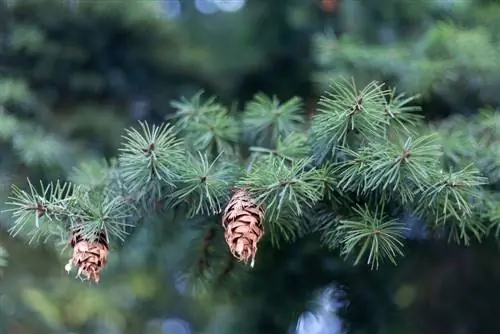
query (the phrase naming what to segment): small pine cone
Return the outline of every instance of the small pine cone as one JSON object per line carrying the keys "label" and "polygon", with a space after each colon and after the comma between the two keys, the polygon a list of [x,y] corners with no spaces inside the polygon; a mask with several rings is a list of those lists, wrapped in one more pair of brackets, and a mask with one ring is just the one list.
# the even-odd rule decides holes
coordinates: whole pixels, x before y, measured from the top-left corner
{"label": "small pine cone", "polygon": [[77,276],[81,278],[82,274],[84,278],[98,283],[100,278],[100,271],[106,266],[109,249],[107,238],[104,232],[100,232],[95,240],[84,239],[80,230],[77,230],[72,233],[70,244],[73,248],[73,254],[65,268],[67,272],[71,271],[74,264],[78,269]]}
{"label": "small pine cone", "polygon": [[225,240],[229,247],[231,252],[235,258],[246,263],[251,260],[250,266],[253,267],[257,250],[257,244],[264,234],[264,229],[262,223],[264,215],[264,209],[256,203],[254,199],[250,197],[246,191],[242,190],[237,190],[232,197],[223,214],[222,225],[225,230]]}

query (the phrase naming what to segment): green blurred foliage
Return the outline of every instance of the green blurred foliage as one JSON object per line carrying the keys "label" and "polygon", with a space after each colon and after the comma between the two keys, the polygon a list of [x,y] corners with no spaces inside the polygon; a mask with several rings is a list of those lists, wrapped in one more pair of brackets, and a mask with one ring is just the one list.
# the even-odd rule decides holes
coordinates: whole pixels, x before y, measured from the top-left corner
{"label": "green blurred foliage", "polygon": [[478,1],[427,1],[419,3],[410,1],[390,1],[382,3],[378,1],[354,1],[344,0],[338,17],[340,27],[336,30],[317,34],[314,42],[316,51],[313,55],[320,69],[314,79],[324,87],[332,77],[352,75],[360,82],[368,82],[376,78],[397,87],[402,91],[421,94],[431,105],[425,111],[429,116],[443,117],[455,112],[470,113],[485,105],[499,105],[495,87],[499,84],[500,66],[495,57],[500,51],[497,19],[500,7],[497,3],[482,3]]}
{"label": "green blurred foliage", "polygon": [[[203,88],[227,102],[245,102],[259,90],[283,99],[298,95],[308,103],[324,85],[337,76],[353,76],[360,85],[374,79],[385,80],[402,91],[423,94],[427,116],[475,113],[479,107],[500,105],[497,88],[500,83],[500,66],[496,58],[500,51],[500,5],[494,1],[450,1],[344,0],[334,13],[321,12],[318,1],[252,1],[240,12],[202,17],[189,3],[186,15],[176,21],[166,20],[161,1],[77,1],[77,10],[70,1],[48,0],[5,1],[0,6],[0,106],[0,202],[4,204],[10,183],[24,185],[26,178],[50,180],[67,177],[78,163],[115,155],[123,128],[135,120],[134,107],[137,101],[147,101],[146,112],[138,117],[157,121],[172,111],[168,102]],[[68,277],[63,269],[69,252],[56,253],[50,243],[26,248],[23,237],[13,239],[0,233],[0,332],[8,334],[21,333],[161,333],[161,319],[171,316],[189,320],[198,333],[231,333],[236,318],[246,316],[246,323],[236,322],[241,333],[284,333],[309,306],[315,292],[333,281],[347,287],[350,306],[342,312],[352,333],[412,333],[439,334],[462,330],[466,333],[499,332],[495,297],[500,268],[495,262],[495,244],[464,249],[417,241],[406,251],[408,258],[397,268],[384,268],[376,274],[345,265],[334,258],[316,258],[318,245],[305,242],[301,246],[284,244],[280,250],[260,248],[267,255],[252,274],[258,277],[256,284],[242,288],[256,297],[244,304],[221,304],[201,291],[192,299],[177,289],[181,280],[169,269],[179,262],[179,253],[200,251],[192,231],[173,240],[169,237],[177,226],[166,224],[157,217],[151,217],[144,223],[155,228],[136,230],[125,245],[117,245],[100,286],[91,286]],[[455,129],[450,135],[459,136],[464,144],[462,155],[471,153],[468,121],[457,117],[440,126]],[[475,152],[486,169],[489,160],[498,156],[498,150]],[[4,228],[10,223],[7,216],[0,216]]]}

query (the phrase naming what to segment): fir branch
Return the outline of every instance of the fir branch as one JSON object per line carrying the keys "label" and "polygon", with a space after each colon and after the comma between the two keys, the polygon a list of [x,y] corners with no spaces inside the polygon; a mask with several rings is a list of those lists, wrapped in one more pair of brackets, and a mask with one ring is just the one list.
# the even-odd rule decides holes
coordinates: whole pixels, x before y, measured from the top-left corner
{"label": "fir branch", "polygon": [[481,186],[487,184],[487,179],[480,175],[479,171],[472,165],[470,165],[461,170],[447,173],[441,172],[436,180],[416,195],[420,198],[415,212],[422,217],[426,217],[433,222],[434,226],[445,226],[456,228],[460,231],[456,234],[463,240],[466,241],[470,232],[476,235],[477,226],[473,228],[474,224],[473,207],[479,203],[481,199]]}
{"label": "fir branch", "polygon": [[360,138],[361,140],[372,141],[377,138],[384,137],[388,123],[385,112],[387,104],[385,97],[389,92],[382,89],[383,84],[373,81],[360,91],[353,82],[349,82],[342,80],[333,83],[330,89],[320,99],[318,103],[320,113],[314,116],[311,129],[311,134],[313,141],[313,149],[321,151],[317,155],[323,156],[328,152],[334,152],[340,147],[346,147],[346,145],[351,145],[354,138]]}
{"label": "fir branch", "polygon": [[468,247],[472,242],[474,240],[478,242],[481,242],[488,232],[488,227],[477,217],[472,217],[468,220],[453,220],[449,221],[447,225],[448,235],[448,242],[453,241],[458,244],[462,244]]}
{"label": "fir branch", "polygon": [[175,110],[174,114],[166,117],[166,119],[175,121],[176,127],[184,131],[190,124],[199,122],[201,116],[214,114],[225,109],[222,105],[218,104],[215,97],[210,97],[205,100],[202,99],[204,92],[201,90],[196,93],[193,97],[189,98],[182,97],[180,100],[171,102],[171,105]]}
{"label": "fir branch", "polygon": [[75,196],[77,200],[74,207],[74,212],[70,221],[70,230],[79,232],[84,239],[91,240],[96,240],[103,231],[109,241],[111,236],[123,241],[127,234],[126,228],[132,225],[127,221],[132,215],[134,208],[126,198],[110,196],[104,189],[92,189],[89,191],[79,188]]}
{"label": "fir branch", "polygon": [[223,205],[228,202],[231,187],[237,174],[237,170],[234,165],[220,160],[220,156],[210,162],[206,154],[198,153],[198,158],[189,155],[182,165],[183,172],[180,181],[177,185],[177,190],[170,195],[175,206],[184,203],[188,203],[188,216],[192,216],[202,214],[216,214],[220,212]]}
{"label": "fir branch", "polygon": [[285,159],[274,156],[269,156],[268,158],[257,161],[250,172],[237,182],[237,187],[247,189],[257,201],[265,206],[266,210],[266,214],[272,221],[285,212],[290,211],[299,216],[302,215],[304,207],[310,207],[320,200],[322,196],[323,185],[320,181],[318,171],[314,169],[306,170],[306,167],[310,165],[310,159],[294,161],[291,164]]}
{"label": "fir branch", "polygon": [[396,194],[403,204],[411,203],[417,190],[421,190],[430,182],[433,172],[439,170],[441,159],[441,151],[434,135],[418,137],[414,140],[410,137],[398,143],[388,143],[384,144],[374,143],[369,144],[366,148],[356,151],[345,149],[345,154],[352,159],[337,164],[337,171],[340,176],[339,185],[340,189],[356,191],[359,195],[379,190],[387,194]]}
{"label": "fir branch", "polygon": [[[45,242],[54,238],[67,244],[68,236],[76,232],[91,240],[103,234],[123,240],[129,227],[149,211],[140,211],[135,208],[139,201],[163,204],[155,207],[173,215],[178,222],[194,217],[205,227],[207,221],[219,225],[216,215],[226,203],[233,188],[242,188],[266,210],[265,224],[274,245],[282,241],[291,242],[307,234],[317,234],[328,247],[340,249],[344,256],[353,257],[355,265],[365,260],[374,269],[384,260],[395,263],[403,248],[404,224],[388,216],[384,210],[385,203],[397,212],[412,210],[431,225],[449,232],[449,239],[468,245],[474,239],[481,240],[488,232],[499,234],[500,216],[494,206],[499,202],[496,196],[485,196],[487,180],[472,164],[456,171],[466,161],[472,161],[490,180],[490,189],[499,179],[497,124],[484,119],[479,133],[462,120],[459,129],[443,126],[433,128],[437,133],[422,135],[416,129],[421,125],[417,107],[411,105],[415,98],[396,94],[394,90],[386,91],[381,83],[373,82],[360,91],[353,82],[339,81],[320,100],[320,115],[315,116],[310,133],[301,132],[304,121],[299,98],[283,102],[260,94],[247,104],[244,117],[245,129],[260,147],[251,147],[250,167],[242,177],[239,167],[228,161],[236,154],[240,128],[227,109],[210,98],[203,102],[201,91],[191,99],[172,103],[178,112],[173,116],[186,142],[177,138],[178,133],[168,124],[150,126],[140,121],[140,128],[126,130],[117,163],[100,161],[86,161],[70,175],[70,183],[42,183],[38,190],[28,181],[28,191],[13,186],[8,208],[14,218],[10,233],[17,236],[22,229],[31,242]],[[197,233],[193,238],[194,249],[202,254],[201,267],[207,267],[206,256],[218,251],[212,243],[223,242],[222,238]],[[201,276],[216,279],[218,271],[208,267]],[[11,133],[0,125],[0,135],[17,137],[15,131]],[[444,161],[448,172],[440,172]],[[353,202],[370,204],[353,207]],[[322,158],[313,163],[311,155]],[[198,151],[193,155],[187,148]]]}
{"label": "fir branch", "polygon": [[45,185],[40,181],[40,190],[39,192],[28,179],[29,191],[25,191],[15,185],[11,186],[12,192],[7,203],[11,208],[4,210],[4,212],[10,212],[14,220],[9,232],[12,236],[16,236],[23,230],[33,224],[32,228],[40,228],[42,223],[62,222],[65,225],[73,214],[70,209],[75,202],[74,192],[77,190],[69,183],[62,183],[58,182]]}
{"label": "fir branch", "polygon": [[386,105],[384,111],[391,129],[397,132],[401,129],[405,133],[414,133],[415,129],[420,125],[423,119],[423,115],[421,113],[421,107],[411,104],[420,96],[407,96],[403,93],[397,94],[395,89],[391,89],[388,93]]}
{"label": "fir branch", "polygon": [[364,208],[360,207],[354,208],[355,216],[348,219],[340,219],[336,232],[340,234],[341,249],[344,256],[355,256],[354,264],[357,265],[364,259],[369,266],[373,269],[377,269],[382,261],[386,259],[395,265],[397,256],[403,256],[403,245],[402,240],[407,229],[401,223],[394,219],[390,219],[381,214],[374,212],[365,206]]}
{"label": "fir branch", "polygon": [[209,153],[213,158],[223,153],[233,157],[237,152],[237,146],[240,136],[240,127],[235,119],[227,113],[227,109],[218,109],[210,112],[206,112],[198,117],[197,120],[188,124],[185,130],[186,143],[191,146],[194,151],[203,151]]}
{"label": "fir branch", "polygon": [[4,211],[11,213],[14,220],[8,232],[13,236],[19,235],[21,231],[25,232],[31,242],[45,242],[55,237],[59,240],[66,237],[69,232],[78,229],[82,230],[82,236],[92,240],[100,231],[123,240],[126,234],[125,227],[130,225],[126,222],[133,207],[121,197],[107,196],[103,189],[88,189],[68,183],[55,182],[44,186],[42,182],[39,191],[28,181],[29,191],[25,191],[14,185],[12,187],[12,194],[6,204],[11,207]]}
{"label": "fir branch", "polygon": [[283,211],[281,215],[278,216],[267,224],[269,232],[271,242],[273,246],[278,247],[284,242],[287,243],[291,243],[295,241],[307,233],[309,229],[305,215],[297,216],[293,212],[287,211]]}
{"label": "fir branch", "polygon": [[70,234],[68,228],[63,224],[45,223],[36,228],[32,228],[24,232],[27,234],[19,235],[23,238],[27,239],[27,243],[30,245],[42,244],[46,244],[50,243],[59,249],[64,249],[68,244]]}
{"label": "fir branch", "polygon": [[95,189],[100,189],[108,194],[108,196],[113,196],[122,198],[132,204],[133,198],[129,192],[127,186],[124,182],[116,159],[112,159],[108,161],[104,159],[97,160],[88,160],[84,161],[70,173],[68,177],[70,182],[88,191]]}
{"label": "fir branch", "polygon": [[261,93],[255,95],[253,100],[247,103],[245,107],[244,118],[244,124],[245,134],[251,144],[274,149],[279,137],[286,137],[292,133],[300,131],[306,122],[302,109],[303,107],[301,99],[295,98],[282,102],[275,97],[269,97]]}
{"label": "fir branch", "polygon": [[153,125],[151,128],[147,123],[139,122],[142,132],[134,128],[127,129],[123,138],[124,142],[120,150],[119,160],[120,172],[131,193],[142,193],[153,183],[154,188],[160,193],[162,184],[173,186],[174,182],[178,179],[178,171],[177,167],[185,158],[182,141],[176,138],[176,134],[173,128],[168,124],[163,124],[159,126]]}
{"label": "fir branch", "polygon": [[295,159],[302,159],[307,158],[309,153],[310,149],[307,144],[307,136],[302,133],[292,133],[283,140],[280,136],[276,144],[276,148],[272,149],[263,147],[250,147],[250,152],[252,152],[253,160],[254,160],[261,156],[269,154],[274,155],[292,161]]}

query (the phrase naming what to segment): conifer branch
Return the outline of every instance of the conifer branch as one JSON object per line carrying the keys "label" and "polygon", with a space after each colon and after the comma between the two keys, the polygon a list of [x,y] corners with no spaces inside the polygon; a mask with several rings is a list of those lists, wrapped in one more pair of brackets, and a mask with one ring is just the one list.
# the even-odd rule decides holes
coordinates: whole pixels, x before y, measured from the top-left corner
{"label": "conifer branch", "polygon": [[[445,123],[435,127],[426,127],[420,120],[417,107],[412,106],[414,99],[384,88],[384,84],[373,82],[359,90],[353,82],[337,81],[321,99],[319,113],[314,118],[309,132],[304,132],[300,100],[294,99],[283,102],[259,94],[247,105],[244,117],[245,129],[254,135],[253,142],[261,146],[250,146],[250,156],[235,159],[241,134],[234,118],[213,98],[202,99],[202,94],[173,103],[176,111],[173,117],[180,133],[168,124],[150,126],[140,121],[139,128],[127,128],[117,160],[111,161],[86,161],[73,171],[67,183],[50,183],[36,188],[28,181],[27,191],[13,185],[8,210],[14,219],[9,233],[19,235],[22,230],[31,242],[52,240],[67,245],[68,236],[77,233],[84,241],[99,238],[124,240],[129,229],[152,210],[174,212],[180,222],[190,218],[205,222],[222,218],[217,216],[228,202],[222,224],[226,232],[224,240],[215,237],[213,241],[226,242],[234,256],[243,261],[254,260],[260,238],[269,232],[271,243],[278,247],[281,241],[292,242],[308,234],[318,235],[322,243],[359,263],[365,261],[375,269],[386,259],[393,264],[402,253],[406,225],[393,216],[408,210],[425,221],[428,227],[446,232],[451,241],[467,244],[499,231],[498,199],[492,191],[500,179],[496,145],[499,141],[497,124],[482,120],[480,133],[473,131],[465,118],[455,129]],[[208,268],[201,276],[216,279],[219,272]],[[198,245],[207,245],[200,233],[193,242]],[[243,160],[251,165],[246,171],[235,163]],[[237,189],[239,194],[228,197]],[[200,251],[206,255],[207,246]]]}
{"label": "conifer branch", "polygon": [[338,81],[332,84],[330,88],[320,99],[318,103],[318,107],[319,114],[314,117],[311,129],[313,139],[319,143],[314,148],[323,151],[335,152],[340,147],[345,147],[352,144],[352,139],[357,138],[370,141],[385,135],[387,123],[386,115],[385,111],[387,106],[385,98],[389,91],[383,90],[383,84],[374,81],[359,91],[354,82]]}
{"label": "conifer branch", "polygon": [[136,128],[127,129],[123,138],[124,142],[122,147],[120,148],[119,163],[121,175],[128,188],[131,193],[143,193],[149,186],[153,185],[159,195],[161,192],[161,185],[167,185],[173,186],[174,182],[178,179],[178,173],[177,166],[184,160],[185,156],[182,146],[182,141],[176,138],[176,134],[173,129],[169,124],[163,124],[159,126],[154,125],[151,127],[144,123],[140,122],[141,133]]}
{"label": "conifer branch", "polygon": [[177,128],[181,129],[187,145],[195,152],[201,151],[209,153],[211,158],[214,158],[222,153],[233,156],[237,153],[237,145],[240,140],[240,126],[236,120],[230,115],[227,108],[221,104],[216,102],[215,97],[209,97],[203,100],[203,91],[199,91],[191,99],[183,98],[179,101],[175,101],[170,104],[176,109],[174,114],[167,118],[174,121]]}
{"label": "conifer branch", "polygon": [[375,213],[366,206],[354,209],[355,216],[348,219],[340,219],[337,230],[340,236],[341,249],[343,256],[355,256],[354,264],[357,265],[363,260],[374,269],[378,268],[383,259],[387,259],[394,264],[396,264],[396,258],[403,255],[403,246],[404,232],[408,229],[396,220],[388,218],[382,213]]}
{"label": "conifer branch", "polygon": [[169,195],[175,206],[185,202],[188,204],[188,216],[208,214],[218,214],[221,210],[223,204],[227,203],[232,185],[236,177],[238,170],[235,166],[225,161],[221,161],[220,156],[210,162],[206,154],[198,153],[198,157],[188,156],[183,164],[181,169],[183,173],[177,186],[177,189]]}
{"label": "conifer branch", "polygon": [[[486,185],[487,181],[472,164],[463,169],[455,172],[441,172],[436,179],[418,194],[420,199],[416,209],[416,213],[430,221],[434,227],[446,227],[451,229],[458,239],[468,243],[471,232],[478,240],[485,234],[486,230],[473,222],[476,218],[474,212],[474,207],[481,203],[481,186]],[[454,233],[453,230],[459,231]]]}
{"label": "conifer branch", "polygon": [[253,154],[253,160],[257,159],[259,156],[266,155],[275,155],[290,161],[297,159],[302,159],[307,158],[309,153],[310,149],[307,143],[307,136],[302,133],[292,133],[285,138],[286,139],[279,138],[276,144],[276,148],[272,149],[263,147],[258,147],[254,146],[250,147],[250,150]]}
{"label": "conifer branch", "polygon": [[126,198],[114,196],[110,196],[107,192],[100,189],[93,189],[89,191],[82,190],[76,195],[78,199],[74,209],[76,219],[71,219],[70,232],[78,231],[83,239],[92,240],[96,240],[102,231],[109,241],[111,235],[123,242],[127,234],[126,228],[132,226],[128,220],[133,214],[134,208]]}
{"label": "conifer branch", "polygon": [[18,235],[24,229],[34,222],[34,227],[39,228],[42,224],[56,222],[62,222],[69,225],[70,220],[76,218],[71,209],[75,203],[75,199],[74,192],[76,191],[71,184],[57,182],[46,185],[40,182],[40,190],[36,189],[28,179],[28,184],[29,190],[27,191],[21,189],[15,185],[11,187],[12,193],[7,204],[12,207],[4,212],[10,212],[14,220],[9,232],[14,236]]}
{"label": "conifer branch", "polygon": [[225,108],[217,102],[215,97],[208,97],[207,99],[203,99],[204,92],[200,89],[193,97],[189,98],[183,97],[179,100],[171,102],[170,104],[175,110],[174,114],[166,117],[166,121],[174,121],[176,125],[179,129],[184,130],[192,123],[198,123],[201,116],[213,114]]}
{"label": "conifer branch", "polygon": [[310,165],[310,160],[303,160],[293,161],[291,164],[285,159],[274,156],[269,156],[268,158],[257,161],[253,166],[252,170],[237,183],[237,187],[247,189],[257,201],[265,206],[269,219],[273,220],[280,216],[284,211],[289,210],[294,214],[300,216],[303,212],[303,208],[312,206],[322,198],[322,190],[323,185],[320,181],[318,175],[318,171],[314,169],[308,170],[305,168]]}
{"label": "conifer branch", "polygon": [[125,227],[130,225],[127,220],[131,213],[132,207],[123,198],[110,196],[101,190],[87,189],[68,183],[62,183],[58,182],[45,185],[42,182],[39,191],[28,180],[29,192],[23,190],[13,185],[10,201],[6,203],[12,207],[5,212],[11,212],[14,221],[9,230],[11,235],[16,236],[22,231],[26,232],[31,242],[46,242],[54,237],[60,241],[67,238],[69,231],[80,230],[83,237],[93,241],[98,232],[102,231],[123,241],[126,235]]}
{"label": "conifer branch", "polygon": [[361,194],[365,194],[372,191],[380,190],[386,193],[397,194],[403,204],[411,203],[417,190],[422,189],[431,179],[432,173],[440,168],[441,151],[434,135],[413,139],[409,137],[403,142],[400,138],[400,143],[387,143],[383,145],[377,142],[368,144],[368,146],[357,151],[345,149],[345,153],[350,159],[338,164],[337,171],[340,176],[339,185],[342,189],[354,191]]}
{"label": "conifer branch", "polygon": [[199,117],[196,122],[190,122],[185,131],[185,136],[187,144],[191,146],[193,151],[200,151],[209,152],[212,158],[224,153],[230,156],[236,155],[237,151],[237,147],[240,137],[240,127],[235,119],[227,113],[226,109],[216,110],[209,113],[205,113]]}
{"label": "conifer branch", "polygon": [[275,148],[276,143],[280,137],[284,138],[295,132],[299,132],[306,123],[305,117],[302,109],[303,107],[301,99],[295,98],[282,102],[275,97],[269,97],[263,94],[256,94],[253,100],[247,103],[245,107],[244,120],[244,127],[246,136],[250,144],[270,148]]}
{"label": "conifer branch", "polygon": [[393,89],[388,92],[386,105],[384,109],[389,125],[390,129],[401,129],[405,134],[413,133],[420,124],[423,119],[423,115],[420,113],[421,107],[413,104],[418,98],[418,96],[407,96],[405,93],[397,94],[395,89]]}

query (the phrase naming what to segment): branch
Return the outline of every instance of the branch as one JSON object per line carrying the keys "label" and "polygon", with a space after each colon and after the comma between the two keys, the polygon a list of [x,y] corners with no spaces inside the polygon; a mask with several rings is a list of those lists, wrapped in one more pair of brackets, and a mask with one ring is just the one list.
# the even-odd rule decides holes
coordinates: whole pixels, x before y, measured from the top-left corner
{"label": "branch", "polygon": [[202,97],[204,93],[202,90],[197,92],[194,96],[190,98],[182,97],[180,100],[171,102],[170,104],[175,110],[174,114],[166,117],[167,121],[173,120],[179,129],[184,130],[192,123],[198,123],[201,116],[214,113],[224,108],[223,106],[217,103],[215,97],[210,97],[205,100]]}
{"label": "branch", "polygon": [[176,109],[175,114],[167,118],[173,120],[176,126],[181,130],[184,135],[186,143],[190,146],[191,150],[196,152],[200,151],[209,153],[211,158],[214,158],[222,153],[233,156],[238,152],[236,147],[240,140],[240,126],[234,117],[230,115],[227,108],[221,104],[217,103],[215,97],[210,97],[203,101],[202,96],[204,91],[200,91],[189,99],[183,98],[179,101],[175,101],[170,104]]}
{"label": "branch", "polygon": [[205,113],[189,124],[185,130],[185,139],[192,150],[206,152],[213,158],[223,153],[234,157],[238,151],[237,146],[240,140],[240,127],[238,123],[233,117],[229,115],[226,109],[221,110],[215,110],[209,113]]}
{"label": "branch", "polygon": [[263,147],[250,147],[250,151],[252,152],[252,161],[262,156],[269,155],[275,155],[279,157],[283,158],[291,162],[296,159],[302,159],[307,158],[310,150],[309,146],[307,144],[307,136],[302,133],[292,133],[283,140],[280,136],[276,144],[276,148],[272,149]]}
{"label": "branch", "polygon": [[255,95],[253,100],[247,103],[244,114],[244,124],[245,134],[250,144],[274,149],[279,137],[286,137],[292,133],[299,132],[306,123],[305,117],[303,113],[303,109],[302,100],[298,98],[293,98],[287,101],[282,102],[275,97],[272,98],[260,93]]}
{"label": "branch", "polygon": [[317,155],[324,156],[326,152],[334,152],[340,147],[345,147],[351,144],[355,144],[358,139],[362,140],[371,141],[385,135],[385,131],[388,124],[385,111],[387,106],[385,98],[390,92],[382,89],[383,85],[377,82],[372,82],[363,89],[359,91],[354,83],[343,80],[342,81],[334,82],[331,87],[320,99],[318,103],[320,113],[313,118],[311,130],[311,134],[313,141],[313,149],[322,152]]}
{"label": "branch", "polygon": [[16,236],[30,224],[34,221],[34,228],[40,228],[41,223],[59,222],[66,225],[70,224],[70,220],[76,218],[71,210],[76,201],[74,195],[75,190],[70,183],[62,183],[58,182],[45,185],[40,181],[40,192],[35,188],[32,183],[28,180],[29,191],[24,191],[15,185],[11,186],[12,194],[6,204],[11,206],[11,208],[3,211],[12,213],[14,221],[9,231],[13,236]]}
{"label": "branch", "polygon": [[289,210],[294,214],[300,216],[303,212],[303,207],[311,207],[322,198],[324,184],[320,178],[319,172],[314,169],[309,170],[305,169],[310,165],[310,160],[304,160],[294,161],[290,164],[284,159],[273,156],[269,156],[268,158],[257,161],[250,172],[237,182],[237,187],[247,189],[257,201],[263,204],[266,209],[266,215],[272,220],[276,219],[284,212]]}
{"label": "branch", "polygon": [[[474,213],[474,208],[481,203],[481,194],[484,190],[480,187],[487,184],[487,179],[479,174],[479,172],[472,164],[456,172],[451,172],[447,173],[441,172],[435,180],[424,189],[417,194],[419,200],[415,212],[422,217],[426,217],[436,227],[449,227],[457,239],[469,244],[471,233],[475,238],[480,240],[486,231],[473,221],[477,218]],[[452,231],[457,229],[457,233]]]}
{"label": "branch", "polygon": [[120,154],[118,159],[120,168],[121,175],[130,192],[138,194],[142,196],[147,189],[152,185],[157,194],[161,194],[161,183],[172,186],[179,176],[179,172],[177,167],[185,158],[182,141],[176,138],[176,134],[173,129],[169,124],[163,124],[159,126],[154,125],[151,127],[145,123],[139,122],[142,131],[132,128],[126,130],[126,134],[123,138],[124,142],[122,146],[119,150]]}
{"label": "branch", "polygon": [[111,235],[121,240],[126,236],[125,227],[130,226],[127,220],[130,216],[133,208],[126,200],[120,197],[109,196],[103,189],[87,189],[68,183],[50,183],[45,186],[42,182],[39,191],[28,181],[29,191],[24,191],[16,186],[12,186],[12,193],[7,204],[12,207],[5,212],[10,212],[14,220],[9,230],[10,235],[16,236],[22,231],[26,232],[31,242],[40,241],[45,242],[56,236],[59,242],[66,242],[68,233],[75,230],[80,230],[83,237],[90,240],[94,239],[99,231],[104,231],[107,236]]}
{"label": "branch", "polygon": [[336,170],[340,177],[339,187],[344,190],[354,191],[360,194],[365,194],[379,190],[388,195],[393,194],[404,204],[412,203],[417,190],[422,189],[429,183],[433,174],[440,169],[441,158],[442,154],[440,148],[437,144],[435,135],[417,137],[414,141],[410,136],[405,141],[399,140],[399,143],[389,143],[383,144],[373,143],[357,151],[347,149],[343,150],[349,159],[337,165]]}
{"label": "branch", "polygon": [[357,265],[364,259],[369,266],[373,269],[377,269],[382,261],[386,259],[395,265],[397,256],[403,256],[403,245],[402,241],[407,228],[396,220],[387,218],[382,214],[375,213],[367,207],[363,208],[359,207],[354,209],[356,215],[348,219],[340,219],[336,232],[340,234],[341,251],[344,256],[355,256],[354,264]]}
{"label": "branch", "polygon": [[206,154],[198,153],[198,157],[188,156],[182,166],[183,173],[177,186],[177,190],[169,195],[175,206],[184,203],[188,203],[188,216],[192,216],[202,214],[218,214],[221,210],[223,205],[228,202],[231,188],[237,175],[238,169],[233,165],[224,161],[220,161],[218,157],[210,163]]}

